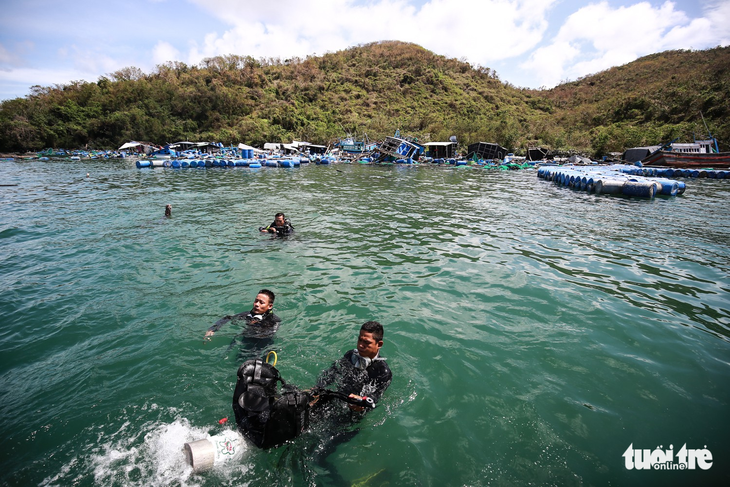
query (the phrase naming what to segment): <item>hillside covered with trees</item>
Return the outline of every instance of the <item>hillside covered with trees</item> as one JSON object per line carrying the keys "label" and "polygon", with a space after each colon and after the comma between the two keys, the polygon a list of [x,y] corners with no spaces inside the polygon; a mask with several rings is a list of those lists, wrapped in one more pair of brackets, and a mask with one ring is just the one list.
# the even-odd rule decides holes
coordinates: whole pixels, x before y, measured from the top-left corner
{"label": "hillside covered with trees", "polygon": [[49,147],[112,149],[131,139],[163,144],[180,140],[207,141],[261,146],[266,142],[289,142],[294,139],[327,145],[348,134],[378,140],[399,130],[422,141],[443,141],[456,134],[461,146],[480,141],[496,142],[519,153],[532,145],[596,156],[634,146],[657,144],[678,138],[686,142],[706,134],[702,117],[726,151],[730,142],[730,47],[701,51],[671,51],[644,57],[634,62],[547,90],[520,89],[502,81],[493,70],[440,56],[414,44],[386,40],[306,59],[255,59],[249,56],[230,55],[206,59],[195,67],[176,62],[160,65],[149,75],[134,67],[126,68],[92,82],[78,82],[50,87],[35,86],[29,96],[0,103],[0,151],[35,151]]}

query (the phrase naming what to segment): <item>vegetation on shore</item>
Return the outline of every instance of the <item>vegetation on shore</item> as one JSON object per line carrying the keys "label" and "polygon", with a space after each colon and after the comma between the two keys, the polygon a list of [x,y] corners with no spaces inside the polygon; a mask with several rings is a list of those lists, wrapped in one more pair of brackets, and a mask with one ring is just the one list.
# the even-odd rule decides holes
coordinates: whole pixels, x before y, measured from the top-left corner
{"label": "vegetation on shore", "polygon": [[496,142],[520,154],[533,145],[563,152],[577,152],[597,157],[633,146],[652,145],[676,139],[687,141],[707,135],[702,118],[727,151],[730,137],[730,47],[698,51],[666,51],[547,90],[520,89],[502,81],[493,70],[435,54],[419,46],[396,41],[382,41],[306,59],[255,59],[249,56],[232,55],[208,58],[195,67],[177,62],[161,64],[150,75],[130,66],[93,82],[82,81],[50,87],[34,86],[29,96],[0,103],[0,151],[37,151],[48,147],[112,149],[131,139],[161,144],[182,140],[220,141],[225,144],[303,141],[327,145],[348,134],[378,140],[398,130],[423,142],[444,141],[455,134],[462,146],[481,141]]}

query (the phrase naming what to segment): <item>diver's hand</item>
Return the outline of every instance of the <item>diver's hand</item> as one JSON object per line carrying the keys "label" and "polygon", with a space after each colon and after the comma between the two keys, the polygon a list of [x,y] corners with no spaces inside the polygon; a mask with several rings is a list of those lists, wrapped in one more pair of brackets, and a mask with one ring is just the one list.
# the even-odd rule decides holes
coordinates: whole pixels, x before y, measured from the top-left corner
{"label": "diver's hand", "polygon": [[[365,408],[361,406],[359,406],[352,404],[348,404],[349,408],[354,411],[357,412],[361,412],[365,410]],[[350,394],[348,397],[359,400],[363,400],[363,397],[354,394]]]}

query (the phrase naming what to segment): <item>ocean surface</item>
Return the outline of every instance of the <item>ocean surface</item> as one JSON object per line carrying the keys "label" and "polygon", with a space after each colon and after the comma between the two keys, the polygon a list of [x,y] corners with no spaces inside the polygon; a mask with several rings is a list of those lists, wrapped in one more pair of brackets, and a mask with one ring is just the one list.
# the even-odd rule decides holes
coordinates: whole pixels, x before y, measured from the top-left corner
{"label": "ocean surface", "polygon": [[[535,172],[400,166],[310,165],[294,169],[138,169],[129,161],[0,163],[0,485],[116,486],[319,485],[415,486],[558,485],[729,485],[730,473],[730,180],[691,179],[683,196],[648,200],[578,193],[537,178]],[[231,397],[239,364],[257,352],[236,338],[241,327],[228,324],[206,343],[203,333],[222,316],[248,310],[261,287],[276,292],[275,312],[284,320],[272,344],[283,379],[306,389],[320,372],[354,345],[360,324],[372,319],[386,326],[383,349],[395,379],[377,408],[362,420],[359,433],[326,456],[312,449],[327,431],[309,432],[288,445],[264,452],[249,444],[207,473],[194,473],[182,454],[183,443],[234,430]],[[684,470],[627,469],[627,451],[668,460],[676,468],[681,448],[705,462]],[[258,233],[281,210],[290,218],[297,232],[285,240]],[[165,204],[173,204],[173,218],[163,218]]]}

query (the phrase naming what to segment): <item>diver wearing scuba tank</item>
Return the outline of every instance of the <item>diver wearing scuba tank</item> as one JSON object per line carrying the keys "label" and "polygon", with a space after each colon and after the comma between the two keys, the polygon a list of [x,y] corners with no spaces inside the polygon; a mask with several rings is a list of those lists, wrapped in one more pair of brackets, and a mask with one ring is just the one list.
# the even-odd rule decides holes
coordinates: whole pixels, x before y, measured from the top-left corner
{"label": "diver wearing scuba tank", "polygon": [[275,215],[275,219],[268,227],[260,227],[259,231],[263,233],[273,233],[278,236],[287,235],[293,232],[294,228],[291,224],[291,222],[287,219],[283,213],[278,213]]}
{"label": "diver wearing scuba tank", "polygon": [[[383,344],[383,326],[376,322],[366,322],[360,330],[356,349],[350,350],[340,359],[322,373],[316,386],[310,389],[302,390],[291,384],[286,383],[276,368],[276,353],[270,351],[264,359],[248,359],[240,366],[232,400],[232,405],[239,431],[257,446],[264,449],[277,447],[297,437],[312,427],[314,431],[326,432],[317,448],[322,462],[337,445],[350,440],[360,428],[351,429],[363,418],[363,412],[375,408],[377,402],[391,383],[392,374],[384,359],[378,353]],[[272,352],[274,357],[274,364],[267,363]],[[337,390],[325,389],[328,384],[333,384]]]}

